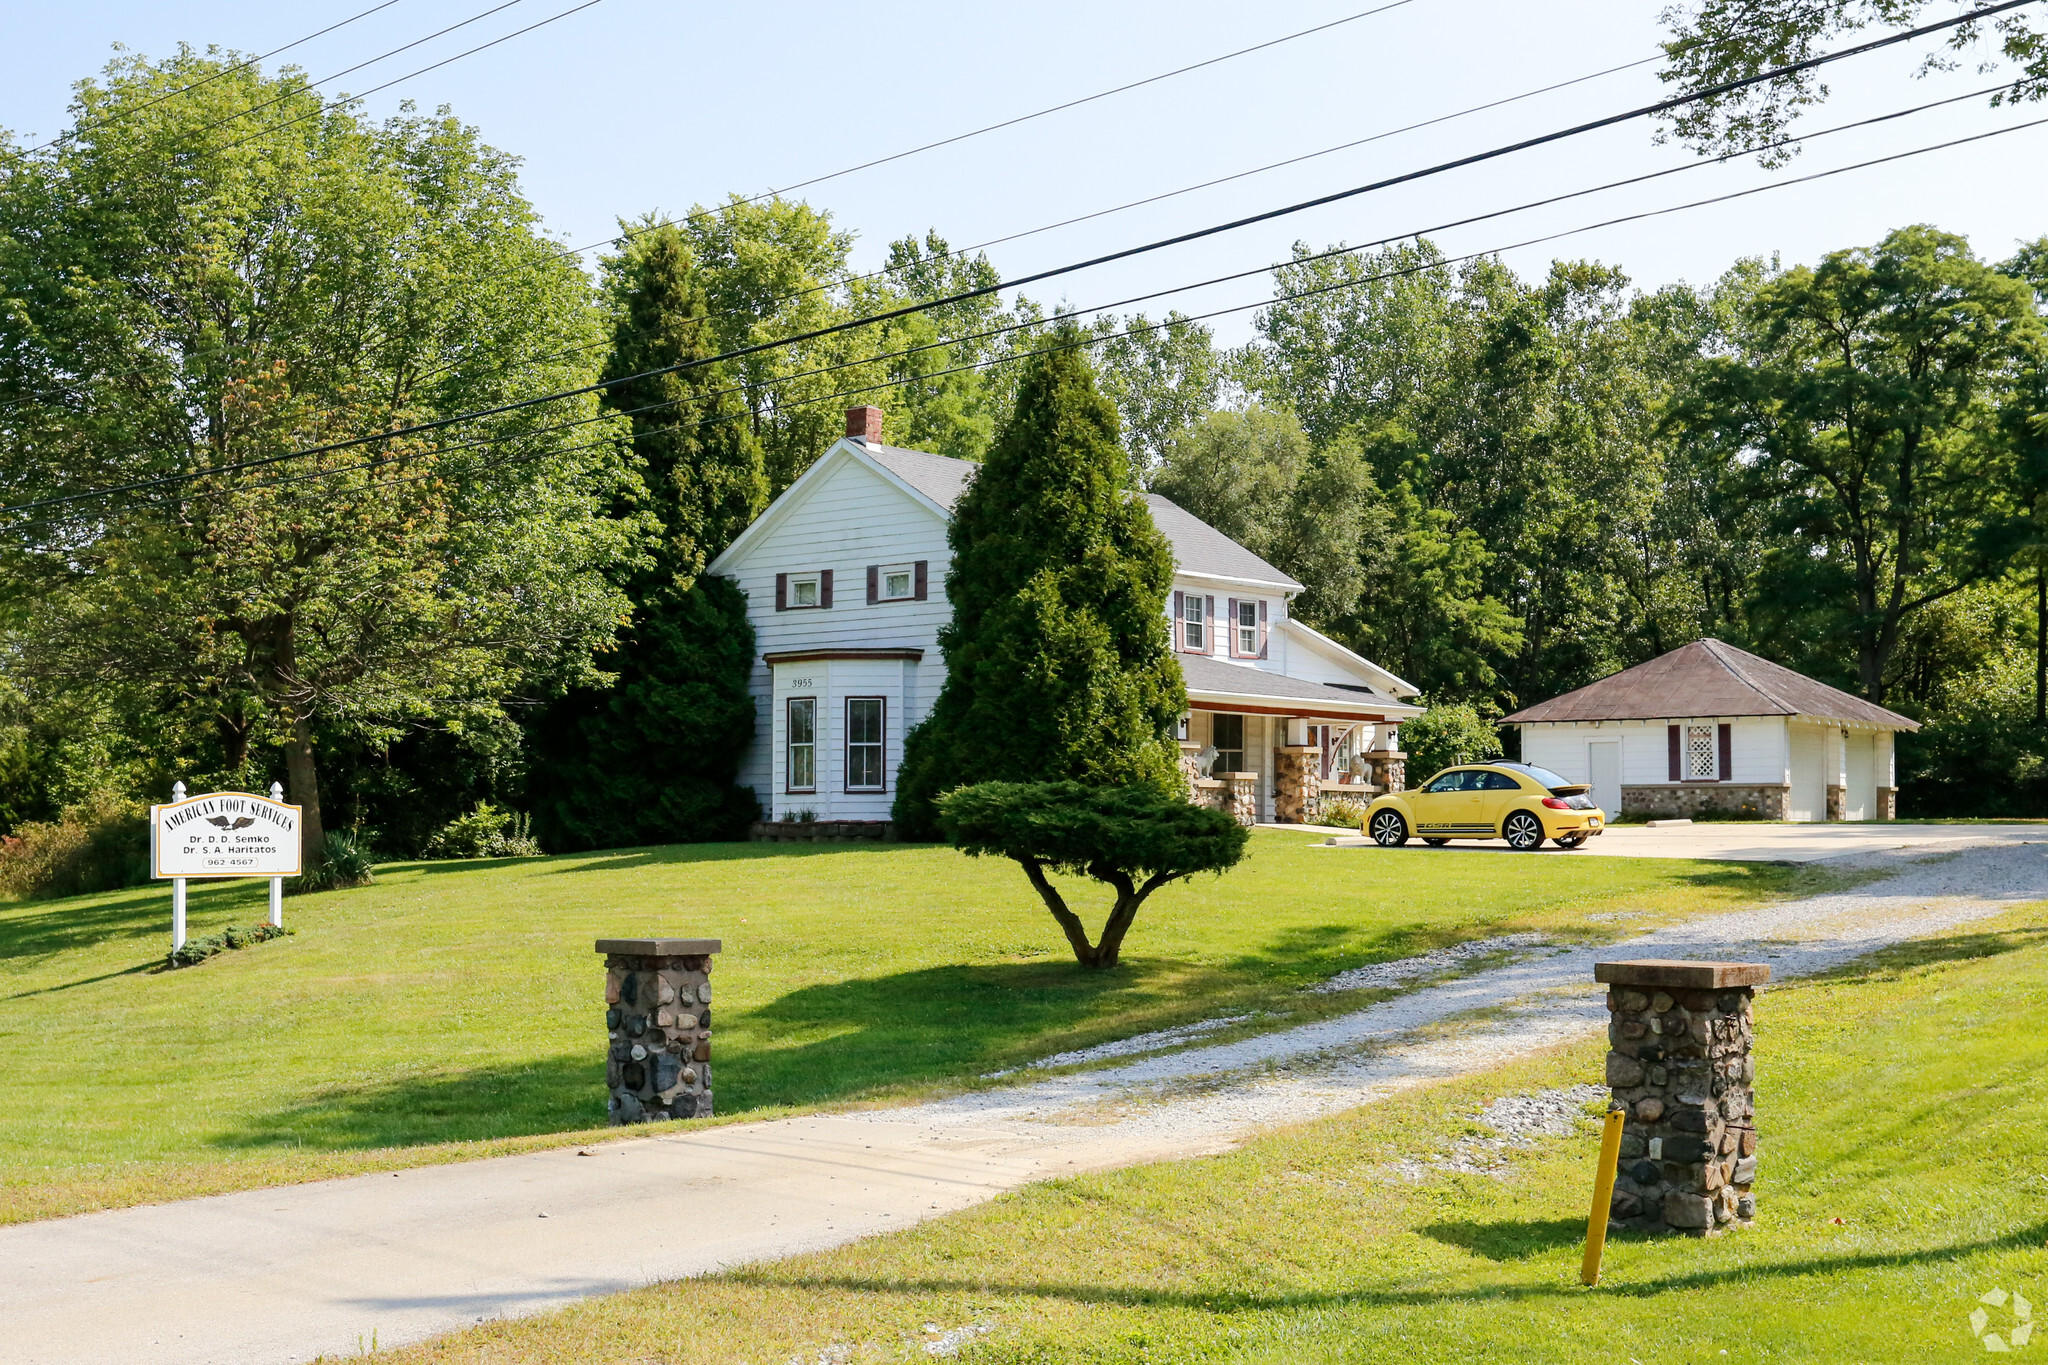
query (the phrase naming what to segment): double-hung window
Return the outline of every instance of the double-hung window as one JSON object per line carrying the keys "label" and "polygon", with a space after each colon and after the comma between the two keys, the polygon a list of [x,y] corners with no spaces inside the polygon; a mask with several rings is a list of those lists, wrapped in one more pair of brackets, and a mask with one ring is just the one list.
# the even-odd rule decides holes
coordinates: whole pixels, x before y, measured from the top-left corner
{"label": "double-hung window", "polygon": [[1238,600],[1235,605],[1237,619],[1235,623],[1237,634],[1238,654],[1245,657],[1256,657],[1259,652],[1259,602],[1255,600]]}
{"label": "double-hung window", "polygon": [[794,697],[786,700],[786,790],[791,793],[816,791],[816,697]]}
{"label": "double-hung window", "polygon": [[1183,616],[1184,648],[1191,652],[1206,652],[1208,648],[1206,633],[1207,621],[1203,594],[1189,593],[1183,597]]}
{"label": "double-hung window", "polygon": [[884,789],[885,701],[879,697],[852,697],[846,701],[846,790],[851,791],[879,791]]}

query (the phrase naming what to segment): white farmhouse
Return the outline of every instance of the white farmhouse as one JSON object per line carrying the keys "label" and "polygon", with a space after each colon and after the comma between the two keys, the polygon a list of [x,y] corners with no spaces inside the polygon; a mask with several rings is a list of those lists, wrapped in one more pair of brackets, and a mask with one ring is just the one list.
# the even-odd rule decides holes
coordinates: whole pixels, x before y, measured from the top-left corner
{"label": "white farmhouse", "polygon": [[1595,799],[1608,811],[1678,817],[1705,811],[1752,811],[1761,817],[1796,821],[1889,820],[1896,817],[1895,732],[1920,728],[1913,720],[1717,640],[1707,638],[1504,718],[1520,730],[1523,761],[1551,769],[1572,781],[1591,783]]}
{"label": "white farmhouse", "polygon": [[[946,676],[936,634],[951,615],[945,592],[950,511],[980,466],[966,460],[882,445],[880,409],[850,409],[846,437],[835,443],[708,567],[745,591],[760,653],[750,686],[758,705],[756,738],[739,774],[770,813],[769,836],[800,815],[833,827],[832,834],[880,836],[889,818],[904,736],[930,709]],[[1166,611],[1191,702],[1179,737],[1198,800],[1233,810],[1240,820],[1312,819],[1325,792],[1364,795],[1404,780],[1397,725],[1418,712],[1416,688],[1288,615],[1300,583],[1164,498],[1147,496],[1155,523],[1172,544],[1177,568]]]}

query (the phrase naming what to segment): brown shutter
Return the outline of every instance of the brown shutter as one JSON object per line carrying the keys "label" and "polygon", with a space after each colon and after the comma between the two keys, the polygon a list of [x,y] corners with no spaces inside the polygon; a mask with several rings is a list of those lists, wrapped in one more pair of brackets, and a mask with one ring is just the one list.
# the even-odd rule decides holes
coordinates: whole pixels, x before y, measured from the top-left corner
{"label": "brown shutter", "polygon": [[1229,657],[1239,657],[1237,634],[1237,599],[1226,599],[1226,618],[1230,623],[1227,628],[1228,634],[1227,653]]}
{"label": "brown shutter", "polygon": [[779,611],[786,610],[788,606],[788,573],[778,573],[775,578],[775,609]]}
{"label": "brown shutter", "polygon": [[879,565],[869,565],[866,569],[866,599],[869,604],[876,604],[879,600]]}
{"label": "brown shutter", "polygon": [[1719,761],[1718,780],[1725,782],[1732,779],[1732,739],[1731,724],[1721,723],[1718,727],[1718,755]]}
{"label": "brown shutter", "polygon": [[830,608],[833,604],[833,569],[821,570],[820,581],[819,604],[821,608]]}
{"label": "brown shutter", "polygon": [[914,563],[914,599],[921,601],[928,600],[928,561],[921,560]]}
{"label": "brown shutter", "polygon": [[1184,627],[1183,623],[1184,593],[1180,591],[1174,591],[1172,599],[1172,645],[1174,649],[1184,651]]}
{"label": "brown shutter", "polygon": [[[1262,598],[1259,602],[1258,652],[1257,657],[1263,660],[1268,657],[1268,618],[1266,601]],[[1327,770],[1327,752],[1328,744],[1325,740],[1325,766]]]}
{"label": "brown shutter", "polygon": [[1668,747],[1668,775],[1671,782],[1681,781],[1681,727],[1671,724],[1667,727]]}
{"label": "brown shutter", "polygon": [[1204,616],[1207,635],[1205,642],[1205,652],[1211,655],[1215,654],[1215,626],[1217,615],[1213,596],[1204,596]]}

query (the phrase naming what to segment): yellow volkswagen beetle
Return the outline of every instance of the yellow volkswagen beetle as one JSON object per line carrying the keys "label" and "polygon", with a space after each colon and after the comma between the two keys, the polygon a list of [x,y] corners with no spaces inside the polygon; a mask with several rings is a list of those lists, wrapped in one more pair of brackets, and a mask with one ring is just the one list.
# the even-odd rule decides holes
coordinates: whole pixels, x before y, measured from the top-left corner
{"label": "yellow volkswagen beetle", "polygon": [[1608,816],[1591,798],[1588,785],[1570,782],[1548,769],[1516,762],[1462,765],[1439,772],[1417,788],[1381,795],[1369,805],[1364,829],[1382,847],[1400,847],[1414,836],[1435,847],[1452,839],[1503,839],[1517,851],[1534,851],[1549,837],[1560,847],[1575,848],[1603,832]]}

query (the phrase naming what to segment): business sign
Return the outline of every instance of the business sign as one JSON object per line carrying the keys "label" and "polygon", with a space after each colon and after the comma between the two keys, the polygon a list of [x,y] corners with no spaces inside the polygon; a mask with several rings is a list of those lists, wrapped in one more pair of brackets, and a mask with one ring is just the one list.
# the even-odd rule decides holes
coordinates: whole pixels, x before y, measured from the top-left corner
{"label": "business sign", "polygon": [[205,794],[151,807],[152,878],[163,879],[202,877],[277,877],[301,875],[300,825],[301,807],[258,795],[234,792]]}

